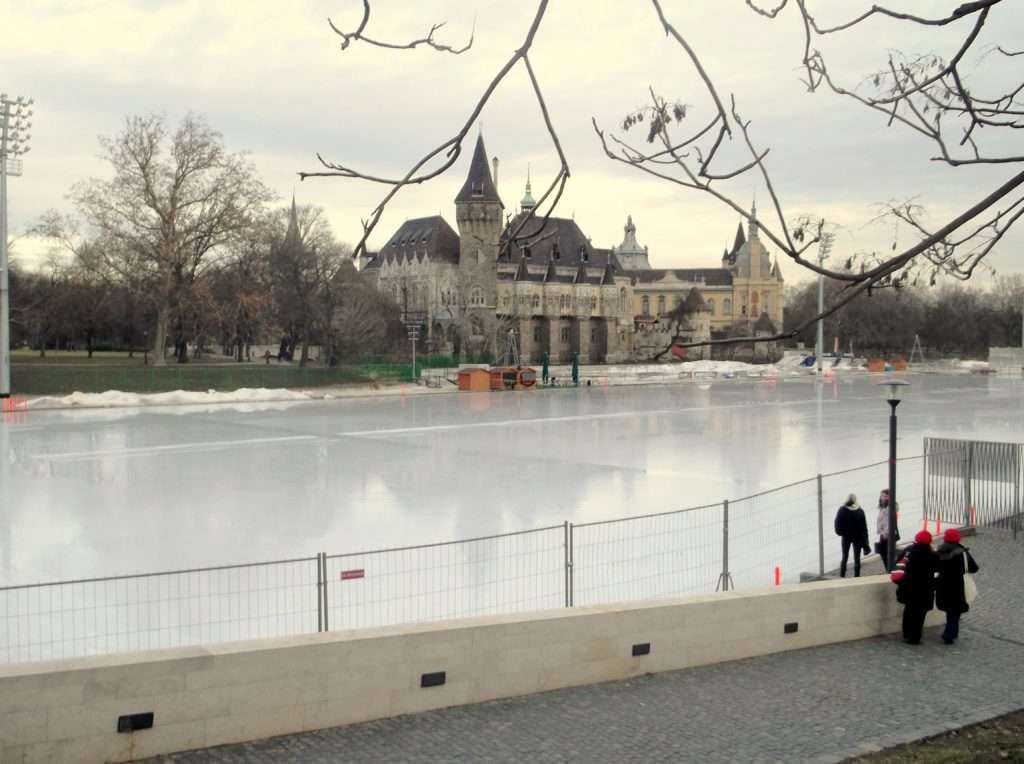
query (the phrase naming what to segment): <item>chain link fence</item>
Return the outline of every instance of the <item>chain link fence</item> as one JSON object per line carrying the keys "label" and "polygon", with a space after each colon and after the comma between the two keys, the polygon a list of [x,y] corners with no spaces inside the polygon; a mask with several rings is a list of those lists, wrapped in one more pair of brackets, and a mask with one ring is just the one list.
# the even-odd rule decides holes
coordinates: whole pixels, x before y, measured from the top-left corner
{"label": "chain link fence", "polygon": [[[860,498],[874,539],[877,494],[888,485],[888,463],[884,461],[810,478],[745,497],[673,511],[578,524],[568,523],[531,530],[440,543],[258,563],[0,588],[0,664],[238,640],[580,606],[799,582],[803,574],[820,575],[839,566],[840,543],[833,530],[835,512],[851,492]],[[1021,445],[926,439],[925,454],[898,459],[897,484],[898,523],[905,542],[922,526],[996,524],[1019,529],[1021,520]]]}

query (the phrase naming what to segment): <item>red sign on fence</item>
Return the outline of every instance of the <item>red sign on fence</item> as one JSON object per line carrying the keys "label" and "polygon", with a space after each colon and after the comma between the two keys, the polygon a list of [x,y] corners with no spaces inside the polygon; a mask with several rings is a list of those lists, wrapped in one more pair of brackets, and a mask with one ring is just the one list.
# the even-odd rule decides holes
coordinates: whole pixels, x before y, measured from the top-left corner
{"label": "red sign on fence", "polygon": [[363,579],[365,575],[365,569],[352,569],[350,570],[341,570],[340,579],[343,580]]}

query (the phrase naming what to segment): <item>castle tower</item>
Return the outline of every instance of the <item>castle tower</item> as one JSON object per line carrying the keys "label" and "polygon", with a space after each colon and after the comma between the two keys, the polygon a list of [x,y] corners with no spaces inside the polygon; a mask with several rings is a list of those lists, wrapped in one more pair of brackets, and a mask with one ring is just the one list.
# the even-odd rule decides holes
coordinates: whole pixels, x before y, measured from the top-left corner
{"label": "castle tower", "polygon": [[477,141],[466,180],[455,199],[457,226],[460,234],[459,275],[461,300],[465,308],[464,334],[467,341],[463,346],[473,352],[482,351],[481,342],[489,349],[494,342],[493,331],[497,301],[497,258],[502,227],[504,207],[493,181],[485,148],[481,134]]}
{"label": "castle tower", "polygon": [[624,239],[618,247],[613,247],[613,251],[624,270],[647,270],[651,268],[648,258],[648,250],[646,246],[641,247],[636,238],[636,228],[629,214],[624,229]]}

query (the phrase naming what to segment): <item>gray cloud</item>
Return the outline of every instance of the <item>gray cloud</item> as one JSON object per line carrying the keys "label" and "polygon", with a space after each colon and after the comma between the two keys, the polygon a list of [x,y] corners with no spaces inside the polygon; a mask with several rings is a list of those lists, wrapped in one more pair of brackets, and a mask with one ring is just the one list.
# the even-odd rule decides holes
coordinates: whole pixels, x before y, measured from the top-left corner
{"label": "gray cloud", "polygon": [[[12,228],[21,229],[47,208],[66,206],[65,193],[76,180],[104,173],[95,136],[116,133],[127,114],[162,111],[175,121],[188,111],[204,112],[232,149],[249,151],[267,182],[285,199],[295,186],[300,199],[325,206],[338,235],[351,242],[384,189],[356,181],[320,180],[297,184],[296,171],[315,169],[315,151],[374,173],[399,176],[416,158],[456,130],[493,74],[520,42],[533,11],[533,3],[482,2],[375,0],[371,28],[376,36],[397,41],[422,35],[436,19],[449,21],[440,36],[461,43],[475,24],[476,45],[460,58],[428,51],[390,52],[357,45],[343,52],[324,21],[329,14],[344,27],[358,22],[360,2],[295,1],[246,3],[169,1],[140,3],[102,2],[7,4],[0,9],[0,27],[9,30],[0,58],[6,90],[34,96],[38,104],[33,152],[26,160],[25,177],[11,181]],[[755,141],[771,150],[769,161],[780,196],[791,213],[816,212],[846,226],[839,248],[888,249],[894,231],[864,225],[873,215],[874,202],[916,195],[940,218],[969,205],[1008,174],[1004,168],[948,168],[928,161],[933,149],[914,136],[828,94],[809,95],[799,82],[800,29],[792,18],[767,23],[736,2],[665,2],[673,21],[692,41],[724,93],[735,93],[743,117],[753,119]],[[573,215],[601,247],[618,242],[626,215],[632,213],[656,266],[713,264],[735,229],[737,216],[710,199],[655,180],[604,159],[590,127],[591,116],[613,129],[626,111],[644,104],[648,86],[693,105],[694,118],[709,114],[708,104],[681,51],[661,34],[647,2],[552,3],[532,57],[574,172],[559,212]],[[537,189],[558,166],[523,73],[518,72],[499,90],[481,118],[488,149],[502,160],[501,191],[508,205],[519,199],[528,163]],[[922,53],[934,46],[934,31],[878,22],[843,45],[826,51],[850,85],[882,64],[890,48]],[[405,217],[440,212],[453,219],[452,200],[468,164],[468,151],[450,173],[427,186],[401,192],[372,240],[380,244]],[[764,185],[748,177],[726,186],[744,204],[756,194],[766,210]],[[999,36],[990,28],[985,42],[1023,38],[1024,20],[1003,14]],[[991,259],[1001,270],[1021,270],[1012,254],[1024,239],[1018,232]],[[836,18],[851,13],[850,2],[820,2],[822,14]],[[900,5],[929,12],[934,3],[916,0]],[[953,43],[955,29],[938,32],[943,46]],[[23,258],[39,254],[38,246],[21,244]]]}

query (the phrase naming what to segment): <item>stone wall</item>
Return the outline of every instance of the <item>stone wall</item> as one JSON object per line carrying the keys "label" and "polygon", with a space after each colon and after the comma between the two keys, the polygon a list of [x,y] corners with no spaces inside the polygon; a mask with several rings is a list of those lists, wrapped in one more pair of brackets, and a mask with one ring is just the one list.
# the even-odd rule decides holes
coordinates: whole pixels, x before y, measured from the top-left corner
{"label": "stone wall", "polygon": [[[170,752],[236,742],[538,692],[869,637],[899,630],[899,612],[889,580],[882,576],[781,587],[770,590],[698,596],[428,624],[166,650],[124,655],[0,667],[0,762],[119,762]],[[153,729],[118,734],[118,720],[122,715],[153,712]]]}

